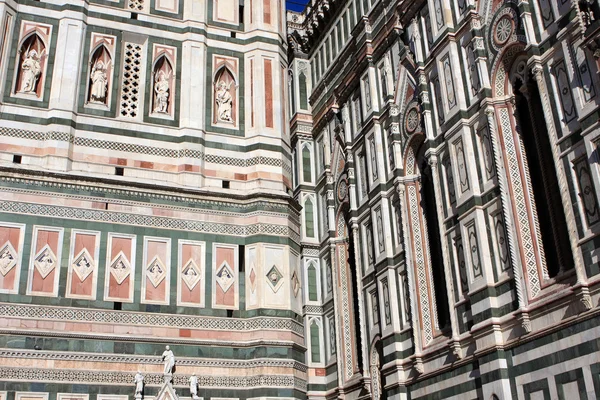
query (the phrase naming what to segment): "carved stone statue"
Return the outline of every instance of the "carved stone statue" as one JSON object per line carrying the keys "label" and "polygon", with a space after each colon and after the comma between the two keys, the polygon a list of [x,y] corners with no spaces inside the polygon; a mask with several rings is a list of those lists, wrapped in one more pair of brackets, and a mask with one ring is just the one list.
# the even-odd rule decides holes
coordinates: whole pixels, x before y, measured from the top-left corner
{"label": "carved stone statue", "polygon": [[197,390],[198,388],[198,379],[196,375],[194,374],[190,377],[189,381],[190,387],[190,392],[192,399],[194,399],[198,398]]}
{"label": "carved stone statue", "polygon": [[217,117],[219,122],[233,122],[232,115],[232,101],[233,99],[229,91],[232,83],[231,81],[228,85],[225,81],[222,80],[217,83],[216,88]]}
{"label": "carved stone statue", "polygon": [[165,72],[161,70],[157,73],[156,77],[154,91],[155,89],[155,100],[154,107],[153,111],[159,113],[168,113],[169,88],[169,84],[168,77]]}
{"label": "carved stone statue", "polygon": [[164,363],[164,369],[163,373],[166,379],[168,377],[170,378],[172,375],[173,370],[175,363],[175,358],[173,352],[171,351],[169,346],[167,345],[162,355],[162,359]]}
{"label": "carved stone statue", "polygon": [[134,379],[136,385],[135,394],[135,398],[141,398],[144,386],[144,376],[140,373],[142,372],[138,371],[135,376]]}
{"label": "carved stone statue", "polygon": [[103,62],[99,60],[95,64],[92,69],[90,76],[90,79],[92,83],[90,97],[90,102],[95,103],[99,103],[104,104],[106,99],[107,89],[108,80],[106,72],[107,68]]}
{"label": "carved stone statue", "polygon": [[35,93],[36,86],[39,78],[41,74],[41,64],[40,62],[41,56],[39,56],[36,50],[32,49],[27,53],[25,58],[22,63],[21,68],[21,86],[19,92],[22,93],[32,94]]}

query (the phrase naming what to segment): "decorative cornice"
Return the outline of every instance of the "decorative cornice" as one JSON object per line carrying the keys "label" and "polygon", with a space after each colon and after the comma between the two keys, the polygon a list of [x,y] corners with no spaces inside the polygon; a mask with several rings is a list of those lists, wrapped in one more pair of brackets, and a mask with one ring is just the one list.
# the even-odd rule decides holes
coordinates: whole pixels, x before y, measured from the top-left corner
{"label": "decorative cornice", "polygon": [[9,201],[0,201],[0,212],[63,218],[107,223],[131,225],[207,233],[229,235],[244,237],[258,235],[268,235],[288,237],[299,243],[299,232],[294,231],[291,227],[283,225],[267,224],[260,223],[245,225],[239,225],[225,224],[157,216],[118,212],[103,210],[76,208]]}
{"label": "decorative cornice", "polygon": [[[28,359],[69,361],[86,362],[97,362],[137,364],[143,364],[162,365],[161,357],[157,356],[119,354],[109,354],[74,352],[43,351],[20,349],[0,349],[0,357]],[[307,366],[297,361],[289,359],[270,359],[266,358],[262,359],[242,360],[214,359],[182,358],[178,356],[176,365],[211,368],[257,368],[264,367],[287,368],[292,368],[301,372],[307,372]]]}
{"label": "decorative cornice", "polygon": [[221,318],[215,317],[149,313],[76,308],[32,305],[0,303],[0,316],[8,318],[30,318],[42,320],[47,320],[77,322],[94,322],[118,324],[151,326],[187,329],[196,329],[238,331],[273,330],[291,331],[300,335],[304,334],[303,325],[292,319],[271,317],[237,318]]}
{"label": "decorative cornice", "polygon": [[[74,370],[66,369],[51,369],[12,367],[2,367],[0,371],[0,380],[17,381],[90,383],[105,385],[131,386],[134,381],[135,372],[95,371]],[[198,385],[203,388],[228,388],[243,389],[263,387],[291,388],[303,391],[307,390],[307,382],[294,376],[284,375],[259,375],[238,377],[221,375],[217,376],[198,375]],[[148,386],[161,386],[164,382],[163,373],[145,373],[143,382]],[[189,375],[174,375],[173,380],[173,385],[179,387],[189,387]]]}

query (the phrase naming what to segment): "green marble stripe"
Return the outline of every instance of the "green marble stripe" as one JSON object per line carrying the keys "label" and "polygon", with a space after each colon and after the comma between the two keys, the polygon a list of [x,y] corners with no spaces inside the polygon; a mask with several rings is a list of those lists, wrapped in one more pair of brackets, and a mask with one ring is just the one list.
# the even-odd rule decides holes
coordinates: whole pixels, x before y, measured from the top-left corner
{"label": "green marble stripe", "polygon": [[[468,381],[458,384],[452,386],[439,391],[433,392],[434,388],[432,384],[431,391],[427,394],[420,397],[415,397],[411,396],[411,400],[436,400],[448,398],[454,396],[476,390],[480,387],[480,382],[478,377],[469,377]],[[478,371],[474,371],[476,376]],[[412,386],[411,389],[412,392]]]}
{"label": "green marble stripe", "polygon": [[482,356],[478,359],[480,365],[484,365],[494,361],[502,359],[506,359],[509,355],[506,350],[501,349],[499,349],[491,353]]}
{"label": "green marble stripe", "polygon": [[499,318],[508,314],[516,310],[516,299],[510,303],[500,307],[489,308],[479,313],[472,316],[473,324],[477,324],[487,319],[492,318]]}
{"label": "green marble stripe", "polygon": [[392,353],[386,354],[384,355],[382,364],[385,364],[394,360],[402,360],[407,358],[414,354],[414,347],[411,346],[411,347],[402,351],[395,351]]}
{"label": "green marble stripe", "polygon": [[412,332],[411,330],[407,330],[401,333],[392,333],[394,334],[388,336],[381,339],[382,343],[382,347],[384,348],[394,343],[402,343],[412,338]]}
{"label": "green marble stripe", "polygon": [[[162,338],[156,338],[156,343],[132,342],[126,342],[108,339],[102,340],[28,336],[6,335],[0,335],[0,348],[9,349],[34,350],[37,346],[40,351],[50,351],[86,354],[93,353],[99,355],[109,354],[155,356],[160,356],[165,348]],[[239,347],[235,348],[218,345],[200,345],[192,344],[169,344],[173,351],[180,357],[211,359],[221,359],[247,361],[263,358],[272,359],[289,359],[305,363],[305,353],[292,345],[286,346],[270,346],[260,345],[249,347]]]}
{"label": "green marble stripe", "polygon": [[545,378],[540,380],[523,385],[524,400],[530,400],[532,394],[541,391],[543,395],[544,400],[551,400],[547,379]]}
{"label": "green marble stripe", "polygon": [[537,358],[525,363],[513,366],[515,376],[526,374],[535,371],[546,368],[552,365],[560,364],[578,357],[599,352],[600,350],[600,337],[592,340],[579,344],[563,350],[557,351],[551,354]]}
{"label": "green marble stripe", "polygon": [[503,294],[508,292],[514,288],[514,281],[510,280],[496,286],[488,286],[474,292],[470,296],[471,304],[475,304],[485,299],[492,297],[497,297]]}
{"label": "green marble stripe", "polygon": [[590,366],[590,368],[592,376],[596,398],[600,399],[600,363],[598,363]]}
{"label": "green marble stripe", "polygon": [[581,333],[591,329],[600,325],[600,316],[595,316],[581,322],[571,325],[551,334],[542,337],[514,348],[512,351],[513,355],[517,355],[534,350],[539,347],[556,342],[562,339],[570,337]]}

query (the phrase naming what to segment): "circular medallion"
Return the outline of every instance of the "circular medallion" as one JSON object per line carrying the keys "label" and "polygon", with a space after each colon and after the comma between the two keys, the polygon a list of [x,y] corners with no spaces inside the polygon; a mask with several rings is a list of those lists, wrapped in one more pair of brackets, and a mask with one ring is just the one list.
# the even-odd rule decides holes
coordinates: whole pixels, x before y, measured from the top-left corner
{"label": "circular medallion", "polygon": [[406,117],[406,131],[409,133],[413,133],[417,128],[419,124],[419,115],[416,109],[412,108],[408,113]]}
{"label": "circular medallion", "polygon": [[508,15],[501,17],[496,25],[494,38],[497,44],[502,45],[508,41],[512,35],[514,30],[514,25],[512,19]]}
{"label": "circular medallion", "polygon": [[338,184],[338,198],[340,202],[344,200],[346,198],[347,192],[347,184],[345,180],[341,180]]}

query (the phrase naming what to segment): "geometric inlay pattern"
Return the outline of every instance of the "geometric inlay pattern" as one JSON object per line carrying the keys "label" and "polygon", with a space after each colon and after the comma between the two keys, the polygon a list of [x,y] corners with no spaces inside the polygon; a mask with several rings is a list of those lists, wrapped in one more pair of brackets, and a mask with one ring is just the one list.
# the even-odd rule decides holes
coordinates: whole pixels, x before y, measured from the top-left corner
{"label": "geometric inlay pattern", "polygon": [[[521,178],[516,146],[514,139],[508,111],[505,107],[500,110],[500,117],[502,137],[506,154],[507,169],[509,182],[513,190],[516,214],[516,221],[518,225],[517,232],[520,232],[521,239],[520,243],[523,249],[524,256],[523,265],[526,270],[527,280],[531,298],[535,298],[541,289],[541,285],[540,278],[537,271],[537,262],[534,247],[533,238],[524,188],[524,184]],[[545,265],[543,254],[540,254],[542,261]],[[539,246],[540,253],[543,252],[543,247]]]}
{"label": "geometric inlay pattern", "polygon": [[345,245],[338,245],[338,261],[340,277],[341,289],[340,295],[342,302],[341,306],[343,337],[342,337],[345,355],[344,365],[345,377],[346,379],[350,379],[354,373],[352,334],[352,327],[350,317],[351,313],[350,304],[350,294],[348,284],[348,274],[346,262],[346,249]]}
{"label": "geometric inlay pattern", "polygon": [[291,318],[271,317],[239,318],[224,318],[186,315],[119,311],[86,309],[70,307],[61,307],[0,303],[0,316],[10,318],[28,318],[57,321],[86,322],[96,321],[106,323],[149,326],[170,327],[186,329],[201,329],[239,331],[264,330],[290,330],[300,335],[304,334],[304,326]]}
{"label": "geometric inlay pattern", "polygon": [[187,264],[183,267],[182,272],[182,278],[189,290],[193,290],[193,289],[200,280],[201,278],[201,273],[200,269],[197,265],[193,259],[190,259]]}
{"label": "geometric inlay pattern", "polygon": [[294,270],[292,274],[291,280],[294,297],[297,297],[299,291],[301,287],[301,284],[297,274],[295,270]]}
{"label": "geometric inlay pattern", "polygon": [[277,292],[280,287],[282,286],[283,282],[283,276],[279,270],[276,266],[274,264],[267,274],[267,279],[270,284],[270,285],[274,292]]}
{"label": "geometric inlay pattern", "polygon": [[7,241],[0,249],[0,275],[5,276],[17,263],[17,253],[13,247],[10,242]]}
{"label": "geometric inlay pattern", "polygon": [[93,272],[96,266],[92,256],[90,254],[86,248],[83,248],[80,252],[75,258],[72,264],[72,268],[78,277],[82,282]]}
{"label": "geometric inlay pattern", "polygon": [[109,269],[114,278],[119,285],[130,275],[131,271],[131,266],[129,261],[121,250],[117,255],[111,262]]}
{"label": "geometric inlay pattern", "polygon": [[37,254],[34,259],[34,265],[40,274],[42,278],[46,278],[49,273],[53,271],[56,265],[57,259],[56,255],[53,253],[48,244],[46,244]]}
{"label": "geometric inlay pattern", "polygon": [[416,187],[412,185],[407,186],[408,194],[408,201],[413,231],[415,257],[414,258],[419,297],[420,308],[420,312],[422,316],[422,320],[424,345],[428,344],[433,338],[432,316],[429,293],[427,274],[427,266],[425,263],[425,254],[428,250],[423,247],[424,242],[419,215],[419,210],[420,206],[417,197]]}
{"label": "geometric inlay pattern", "polygon": [[[0,369],[0,378],[5,380],[50,382],[54,381],[67,382],[79,382],[105,384],[109,383],[121,385],[130,384],[133,380],[134,373],[106,371],[88,371],[76,369],[53,369],[31,368],[4,367]],[[255,375],[239,377],[222,375],[211,376],[205,375],[198,376],[198,386],[219,388],[226,387],[242,388],[265,387],[280,387],[296,389],[302,391],[306,391],[307,385],[306,381],[291,375]],[[144,384],[158,386],[164,382],[163,374],[149,373],[144,375]],[[174,386],[184,386],[189,385],[189,375],[177,375],[172,378]]]}
{"label": "geometric inlay pattern", "polygon": [[155,288],[163,281],[166,276],[167,271],[161,259],[157,256],[155,256],[148,266],[146,275],[147,277]]}
{"label": "geometric inlay pattern", "polygon": [[255,270],[255,265],[256,264],[252,263],[250,269],[249,279],[250,283],[250,288],[252,293],[254,293],[257,287],[257,276]]}
{"label": "geometric inlay pattern", "polygon": [[289,236],[298,242],[300,235],[289,226],[259,223],[246,225],[235,225],[215,223],[185,219],[179,219],[166,217],[88,209],[75,208],[8,201],[0,201],[0,210],[4,212],[39,215],[53,216],[70,219],[87,220],[132,225],[161,227],[171,229],[242,236],[249,236],[261,234],[280,236]]}
{"label": "geometric inlay pattern", "polygon": [[227,262],[224,260],[216,274],[216,280],[219,285],[225,294],[227,292],[234,282],[235,280],[233,271]]}

